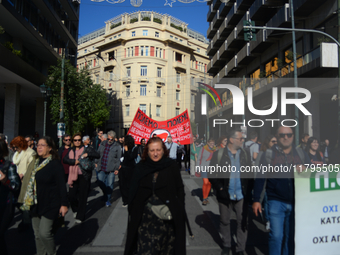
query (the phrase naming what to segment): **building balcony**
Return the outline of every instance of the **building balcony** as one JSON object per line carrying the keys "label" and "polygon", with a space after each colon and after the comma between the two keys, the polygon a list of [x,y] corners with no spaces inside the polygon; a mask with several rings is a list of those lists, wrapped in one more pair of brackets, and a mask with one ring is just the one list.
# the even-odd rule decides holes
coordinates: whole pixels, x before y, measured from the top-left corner
{"label": "building balcony", "polygon": [[244,38],[242,33],[242,36],[239,36],[239,32],[237,28],[238,27],[235,27],[233,32],[231,33],[227,39],[227,50],[238,51],[242,46],[243,48],[244,42],[245,44]]}
{"label": "building balcony", "polygon": [[235,2],[229,12],[226,18],[227,18],[228,22],[228,26],[230,26],[235,27],[241,19],[245,13],[246,12],[242,10],[238,10],[237,3]]}
{"label": "building balcony", "polygon": [[214,74],[218,73],[219,70],[217,65],[213,65],[213,60],[212,58],[207,66],[207,71],[209,74],[216,75]]}
{"label": "building balcony", "polygon": [[227,37],[222,37],[220,34],[219,30],[218,29],[214,37],[211,42],[212,42],[213,46],[213,48],[218,49],[224,41],[226,38]]}
{"label": "building balcony", "polygon": [[165,79],[161,77],[156,77],[155,80],[156,83],[161,84],[165,84]]}
{"label": "building balcony", "polygon": [[213,5],[211,4],[210,3],[209,10],[207,16],[207,21],[210,22],[211,22],[214,17],[216,13],[216,10],[213,9]]}
{"label": "building balcony", "polygon": [[251,56],[250,45],[250,43],[248,42],[237,54],[238,65],[240,66],[243,65],[247,65],[247,63],[249,63],[255,58],[252,54]]}
{"label": "building balcony", "polygon": [[237,9],[241,11],[241,10],[243,11],[247,11],[252,4],[253,4],[254,0],[238,0],[236,1],[237,5]]}
{"label": "building balcony", "polygon": [[213,22],[210,22],[210,25],[207,31],[207,38],[212,39],[214,36],[217,30],[218,29],[213,27]]}
{"label": "building balcony", "polygon": [[131,83],[131,77],[123,77],[122,80],[123,83]]}
{"label": "building balcony", "polygon": [[256,41],[251,41],[250,44],[250,50],[252,54],[253,54],[257,53],[260,54],[270,47],[275,41],[268,40],[267,37],[267,30],[259,30],[256,34]]}
{"label": "building balcony", "polygon": [[244,33],[243,25],[244,27],[243,21],[245,20],[249,20],[250,18],[249,11],[247,11],[244,16],[243,16],[239,22],[236,27],[239,34],[242,33],[242,37]]}
{"label": "building balcony", "polygon": [[213,10],[218,10],[219,6],[220,8],[221,2],[220,0],[213,0],[212,4],[213,6]]}
{"label": "building balcony", "polygon": [[229,50],[228,45],[228,40],[225,40],[224,42],[219,49],[220,55],[221,58],[226,59],[230,59],[234,56],[235,52],[235,49],[233,49]]}
{"label": "building balcony", "polygon": [[227,69],[227,65],[226,65],[219,71],[218,75],[219,73],[218,77],[219,75],[219,80],[221,80],[222,79],[228,75]]}
{"label": "building balcony", "polygon": [[237,55],[236,55],[227,63],[227,67],[226,69],[227,75],[229,75],[236,72],[236,71],[238,67]]}
{"label": "building balcony", "polygon": [[[273,17],[266,25],[266,26],[271,27],[286,27],[290,26],[290,25],[289,4],[285,4]],[[274,36],[278,34],[281,36],[285,35],[280,31],[268,30],[267,32],[267,36]]]}
{"label": "building balcony", "polygon": [[176,68],[181,69],[186,71],[186,64],[183,63],[179,61],[174,61],[173,63],[173,67]]}
{"label": "building balcony", "polygon": [[222,17],[226,17],[226,16],[229,12],[235,1],[236,0],[231,0],[226,3],[222,3],[219,9],[219,12]]}
{"label": "building balcony", "polygon": [[262,21],[265,23],[269,21],[276,12],[277,8],[269,8],[272,7],[280,6],[284,5],[284,1],[280,0],[255,0],[249,10],[251,20],[257,21]]}

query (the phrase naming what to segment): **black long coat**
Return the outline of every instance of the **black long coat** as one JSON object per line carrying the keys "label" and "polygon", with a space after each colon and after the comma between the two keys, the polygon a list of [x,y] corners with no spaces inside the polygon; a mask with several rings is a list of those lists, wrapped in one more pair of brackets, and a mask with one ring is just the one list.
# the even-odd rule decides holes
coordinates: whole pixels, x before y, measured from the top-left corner
{"label": "black long coat", "polygon": [[[159,172],[155,186],[155,195],[168,206],[172,214],[175,228],[175,237],[174,254],[179,255],[186,254],[185,223],[184,187],[180,172],[175,161],[173,161],[170,165]],[[128,231],[124,255],[128,255],[133,254],[137,247],[138,228],[141,222],[145,204],[148,199],[152,194],[152,183],[153,173],[152,173],[145,176],[140,180],[135,197],[133,199],[130,203],[128,208],[129,214],[128,227]],[[138,164],[135,171],[138,171]],[[143,162],[139,163],[143,165]]]}

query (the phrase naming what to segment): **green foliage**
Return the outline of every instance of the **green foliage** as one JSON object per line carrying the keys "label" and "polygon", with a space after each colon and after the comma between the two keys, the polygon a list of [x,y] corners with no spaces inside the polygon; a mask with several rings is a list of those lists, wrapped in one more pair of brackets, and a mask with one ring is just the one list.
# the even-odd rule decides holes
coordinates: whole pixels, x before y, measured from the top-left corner
{"label": "green foliage", "polygon": [[318,44],[316,45],[319,45],[324,42],[331,42],[332,40],[330,38],[322,36],[323,37],[319,37],[317,38]]}
{"label": "green foliage", "polygon": [[0,28],[0,34],[3,34],[5,31],[1,25]]}
{"label": "green foliage", "polygon": [[7,49],[8,49],[14,54],[20,57],[22,56],[22,55],[20,50],[15,50],[13,46],[13,43],[12,43],[8,41],[3,44]]}
{"label": "green foliage", "polygon": [[268,74],[264,71],[261,71],[259,75],[259,78],[265,78],[267,75]]}
{"label": "green foliage", "polygon": [[110,29],[112,29],[121,25],[122,24],[120,21],[119,23],[113,24],[110,26]]}
{"label": "green foliage", "polygon": [[175,28],[181,31],[182,32],[183,32],[183,28],[180,26],[176,26],[175,24],[171,23],[170,26]]}
{"label": "green foliage", "polygon": [[142,20],[143,21],[151,21],[151,18],[146,16],[147,17],[143,17]]}
{"label": "green foliage", "polygon": [[290,61],[293,61],[294,57],[294,55],[292,51],[288,51],[287,56],[286,54],[286,58]]}
{"label": "green foliage", "polygon": [[191,121],[190,123],[191,127],[191,129],[193,136],[196,136],[197,134],[196,130],[197,132],[197,127],[196,123]]}
{"label": "green foliage", "polygon": [[155,18],[152,20],[156,23],[162,24],[162,20],[158,18]]}
{"label": "green foliage", "polygon": [[[106,91],[98,84],[93,84],[93,82],[89,75],[89,72],[86,68],[78,72],[76,68],[69,63],[69,61],[65,61],[64,76],[64,121],[66,125],[66,132],[70,134],[83,131],[86,125],[90,123],[94,128],[102,126],[109,118],[110,114],[110,107],[107,100]],[[49,75],[45,84],[52,89],[51,104],[50,109],[53,122],[56,123],[60,121],[60,103],[61,81],[61,60],[59,60],[57,66],[52,66],[49,71]]]}
{"label": "green foliage", "polygon": [[138,22],[138,18],[133,18],[131,19],[130,20],[131,25],[133,23]]}

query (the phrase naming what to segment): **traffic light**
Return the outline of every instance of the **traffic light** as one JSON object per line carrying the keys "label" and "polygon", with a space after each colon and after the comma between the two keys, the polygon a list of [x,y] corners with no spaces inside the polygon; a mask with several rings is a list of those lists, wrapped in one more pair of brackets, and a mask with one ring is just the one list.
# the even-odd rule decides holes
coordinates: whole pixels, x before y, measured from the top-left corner
{"label": "traffic light", "polygon": [[251,27],[254,26],[255,26],[255,22],[253,21],[248,20],[244,20],[243,23],[244,26],[250,26],[250,28],[244,28],[244,40],[247,41],[256,41],[256,29]]}

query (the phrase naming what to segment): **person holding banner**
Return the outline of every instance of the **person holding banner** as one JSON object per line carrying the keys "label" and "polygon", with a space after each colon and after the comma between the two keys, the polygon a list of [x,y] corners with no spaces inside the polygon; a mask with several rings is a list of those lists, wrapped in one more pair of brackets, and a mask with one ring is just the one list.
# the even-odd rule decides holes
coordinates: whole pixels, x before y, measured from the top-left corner
{"label": "person holding banner", "polygon": [[[261,174],[255,179],[253,197],[253,201],[252,209],[257,217],[259,213],[263,213],[260,201],[262,191],[264,186],[268,197],[268,216],[270,224],[269,242],[269,255],[283,255],[294,254],[294,171],[285,173],[283,171],[271,174],[272,178],[268,178],[268,173]],[[267,150],[263,154],[261,158],[260,163],[263,172],[265,166],[277,167],[277,169],[296,169],[300,171],[306,170],[304,164],[310,164],[310,160],[306,152],[299,147],[293,148],[294,135],[293,130],[289,127],[280,126],[276,133],[278,144]]]}

